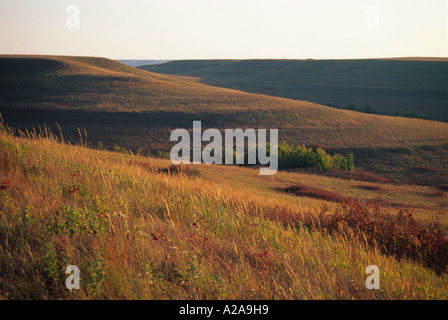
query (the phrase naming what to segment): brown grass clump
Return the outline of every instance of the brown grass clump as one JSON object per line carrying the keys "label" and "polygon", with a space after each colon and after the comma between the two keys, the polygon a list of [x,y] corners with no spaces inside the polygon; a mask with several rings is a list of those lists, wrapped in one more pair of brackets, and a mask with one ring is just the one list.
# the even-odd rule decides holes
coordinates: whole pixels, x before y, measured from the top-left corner
{"label": "brown grass clump", "polygon": [[282,188],[278,188],[278,190],[289,193],[292,193],[298,196],[302,196],[329,201],[343,203],[346,199],[346,198],[338,194],[325,190],[307,186],[298,184],[297,184]]}
{"label": "brown grass clump", "polygon": [[326,176],[334,177],[348,180],[352,180],[352,179],[365,182],[378,183],[386,183],[384,184],[390,183],[389,179],[372,173],[370,172],[359,170],[348,171],[344,170],[333,170],[325,173]]}
{"label": "brown grass clump", "polygon": [[448,193],[448,184],[440,184],[436,186],[436,188],[442,191],[447,191]]}
{"label": "brown grass clump", "polygon": [[145,169],[151,172],[154,171],[154,167],[149,163],[143,162],[141,161],[132,160],[128,161],[129,166],[130,165],[134,165]]}
{"label": "brown grass clump", "polygon": [[159,169],[158,171],[162,173],[171,174],[176,175],[183,174],[189,177],[199,177],[201,173],[197,170],[189,167],[189,166],[182,164],[178,165],[171,165],[170,167],[166,168]]}
{"label": "brown grass clump", "polygon": [[150,172],[157,172],[161,173],[174,175],[178,175],[182,174],[188,177],[200,177],[200,172],[196,169],[194,169],[182,163],[182,164],[178,165],[174,165],[174,164],[166,168],[157,168],[155,167],[150,163],[145,162],[141,161],[132,160],[128,161],[128,165],[133,165],[144,169]]}
{"label": "brown grass clump", "polygon": [[428,196],[437,197],[445,197],[446,195],[446,193],[441,191],[434,191],[436,192],[429,193]]}
{"label": "brown grass clump", "polygon": [[401,208],[405,208],[410,209],[408,208],[417,209],[421,209],[430,210],[431,208],[427,206],[414,204],[404,203],[385,199],[381,196],[376,196],[365,202],[368,204],[385,207]]}
{"label": "brown grass clump", "polygon": [[434,172],[435,170],[434,168],[426,166],[418,166],[413,168],[415,169],[413,170],[424,172]]}
{"label": "brown grass clump", "polygon": [[6,171],[8,170],[10,165],[9,160],[8,154],[4,151],[0,149],[0,172]]}

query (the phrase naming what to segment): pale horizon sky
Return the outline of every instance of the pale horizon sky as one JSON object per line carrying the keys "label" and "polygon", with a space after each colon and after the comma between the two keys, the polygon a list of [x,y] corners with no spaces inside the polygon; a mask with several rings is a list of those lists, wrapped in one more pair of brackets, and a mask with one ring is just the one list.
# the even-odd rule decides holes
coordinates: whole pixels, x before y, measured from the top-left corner
{"label": "pale horizon sky", "polygon": [[[98,56],[116,59],[300,59],[308,58],[325,59],[382,58],[397,57],[448,57],[448,9],[447,0],[289,0],[94,0],[0,0],[0,54],[36,54]],[[67,29],[66,20],[71,15],[66,13],[66,8],[71,5],[79,7],[79,29]]]}

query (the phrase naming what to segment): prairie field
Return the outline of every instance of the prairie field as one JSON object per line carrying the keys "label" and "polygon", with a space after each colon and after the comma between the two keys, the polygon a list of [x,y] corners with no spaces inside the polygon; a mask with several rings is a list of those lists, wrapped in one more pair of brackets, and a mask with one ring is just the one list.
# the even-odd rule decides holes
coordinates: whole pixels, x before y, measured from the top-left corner
{"label": "prairie field", "polygon": [[[4,299],[322,299],[448,299],[448,280],[446,271],[447,241],[442,234],[428,251],[423,242],[417,245],[403,241],[411,249],[405,254],[392,254],[376,243],[381,238],[371,238],[343,221],[330,231],[330,224],[320,226],[320,217],[351,215],[340,204],[281,192],[275,188],[301,183],[358,198],[360,203],[348,210],[360,209],[365,200],[378,195],[420,210],[416,217],[419,225],[429,225],[431,212],[439,215],[443,234],[447,228],[445,195],[433,195],[437,191],[429,187],[368,183],[370,188],[358,188],[366,183],[311,174],[282,172],[273,176],[258,176],[256,169],[230,166],[197,165],[168,170],[172,164],[166,160],[86,148],[85,144],[69,145],[50,133],[14,133],[3,125],[0,131],[0,170],[2,185],[0,193],[0,297]],[[83,284],[80,290],[66,290],[64,283],[66,266],[72,264],[80,266]],[[367,290],[365,268],[375,264],[381,269],[381,290]],[[418,256],[426,256],[431,249],[438,253],[438,265],[429,265]],[[398,208],[385,206],[380,209],[382,215],[397,215]],[[421,234],[402,233],[418,242]]]}
{"label": "prairie field", "polygon": [[[448,299],[448,229],[448,123],[439,121],[372,114],[334,108],[312,102],[241,91],[202,84],[197,77],[159,74],[131,67],[109,59],[92,57],[2,55],[0,59],[0,299],[235,299]],[[279,129],[279,139],[293,146],[322,147],[331,154],[354,155],[354,170],[330,170],[325,172],[309,168],[282,169],[273,176],[261,176],[257,166],[210,165],[175,165],[165,156],[173,144],[169,139],[172,129],[184,128],[190,131],[194,120],[201,120],[203,128],[250,128]],[[81,290],[67,290],[65,283],[67,265],[80,266],[82,283]],[[366,267],[379,266],[381,289],[366,289]]]}
{"label": "prairie field", "polygon": [[[435,314],[434,306],[448,300],[448,57],[447,0],[434,0],[406,5],[404,1],[221,1],[217,0],[135,1],[116,0],[78,1],[0,0],[0,302],[2,314],[29,312],[60,316],[85,310],[72,304],[94,303],[99,317],[136,314],[141,305],[144,315],[170,318],[244,316],[287,319],[309,307],[312,314],[354,314],[353,304],[371,312],[397,299],[400,316],[422,306],[420,300],[434,300],[426,309]],[[61,314],[54,308],[67,303]],[[17,307],[28,300],[32,307]]]}

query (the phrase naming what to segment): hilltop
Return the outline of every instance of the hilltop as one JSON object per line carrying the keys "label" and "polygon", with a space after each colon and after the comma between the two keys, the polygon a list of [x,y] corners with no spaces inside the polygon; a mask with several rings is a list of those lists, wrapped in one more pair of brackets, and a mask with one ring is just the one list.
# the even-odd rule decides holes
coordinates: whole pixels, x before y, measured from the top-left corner
{"label": "hilltop", "polygon": [[172,74],[196,77],[201,83],[223,87],[299,100],[305,100],[338,108],[350,108],[358,111],[390,115],[426,118],[441,121],[448,121],[448,58],[417,58],[366,59],[346,60],[271,60],[267,59],[245,60],[179,60],[153,66],[140,66],[141,69],[164,74]]}
{"label": "hilltop", "polygon": [[170,149],[169,134],[175,128],[191,128],[193,120],[203,120],[203,128],[278,128],[281,139],[293,144],[320,144],[339,152],[355,152],[355,163],[369,167],[372,171],[387,172],[398,177],[409,176],[414,166],[429,166],[435,170],[429,176],[437,178],[438,183],[445,183],[447,169],[445,161],[439,161],[447,152],[448,125],[441,122],[366,114],[347,110],[341,110],[314,103],[250,93],[201,84],[191,77],[157,74],[127,66],[105,58],[53,56],[0,56],[0,111],[6,123],[14,127],[31,129],[47,124],[54,132],[58,132],[57,121],[67,141],[79,141],[78,127],[86,139],[95,145],[101,141],[104,146],[109,147],[116,145],[135,151],[140,148],[149,151]]}

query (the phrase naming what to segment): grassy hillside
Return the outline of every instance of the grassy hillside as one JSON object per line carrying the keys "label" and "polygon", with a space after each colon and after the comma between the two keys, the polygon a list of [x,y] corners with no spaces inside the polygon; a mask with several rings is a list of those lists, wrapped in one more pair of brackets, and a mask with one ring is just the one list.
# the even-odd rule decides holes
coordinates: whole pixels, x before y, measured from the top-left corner
{"label": "grassy hillside", "polygon": [[356,110],[363,112],[369,111],[381,114],[421,117],[442,121],[448,121],[448,59],[401,58],[400,59],[348,60],[185,60],[173,61],[160,65],[139,66],[140,69],[165,74],[173,74],[197,77],[202,83],[251,92],[313,102],[343,109],[353,104]]}
{"label": "grassy hillside", "polygon": [[[92,299],[97,298],[120,299],[448,299],[448,279],[445,273],[437,273],[409,255],[399,259],[386,252],[372,240],[341,224],[338,233],[319,228],[319,214],[324,213],[326,217],[342,214],[342,207],[329,203],[323,206],[320,201],[277,192],[274,187],[296,183],[308,183],[320,188],[335,188],[344,194],[352,192],[361,198],[384,194],[393,196],[391,188],[396,190],[397,198],[414,205],[422,201],[433,207],[428,194],[436,190],[423,187],[383,185],[383,189],[376,191],[363,190],[354,186],[363,182],[346,182],[336,179],[295,173],[261,177],[249,168],[199,165],[179,173],[166,173],[169,161],[89,149],[60,143],[56,137],[30,134],[17,136],[0,126],[0,298],[15,299]],[[65,267],[73,264],[79,266],[81,273],[81,289],[69,291],[65,287]],[[367,290],[365,268],[373,263],[380,268],[381,290]],[[398,245],[407,238],[405,233],[394,241]],[[235,182],[235,176],[246,177]],[[414,250],[424,247],[422,242]],[[313,220],[313,225],[302,223]]]}
{"label": "grassy hillside", "polygon": [[[291,144],[320,144],[343,153],[350,151],[355,154],[355,163],[365,164],[372,171],[389,173],[397,178],[414,176],[402,173],[412,170],[416,166],[427,166],[435,169],[426,174],[424,183],[447,183],[447,161],[439,161],[447,152],[448,125],[441,122],[373,115],[344,110],[340,110],[313,103],[249,93],[204,85],[184,77],[151,73],[124,65],[105,58],[43,56],[1,56],[0,61],[0,112],[7,123],[13,127],[31,129],[46,124],[54,132],[58,132],[57,122],[66,140],[72,142],[79,141],[79,131],[84,139],[96,146],[100,141],[103,146],[111,148],[116,145],[135,151],[142,149],[148,151],[161,150],[168,151],[171,147],[169,140],[170,132],[176,128],[191,128],[193,120],[203,120],[203,128],[279,128],[280,138]],[[407,156],[391,161],[389,155],[394,155],[398,147]],[[400,173],[395,170],[397,160],[400,160]],[[406,150],[411,150],[409,158]],[[418,152],[411,151],[418,147]],[[387,151],[384,155],[381,148]]]}

